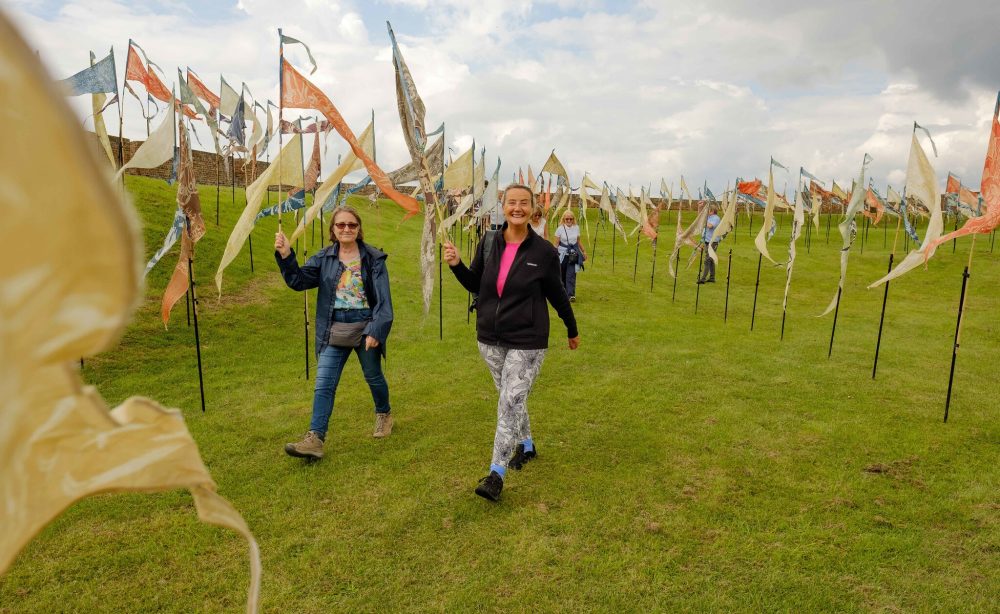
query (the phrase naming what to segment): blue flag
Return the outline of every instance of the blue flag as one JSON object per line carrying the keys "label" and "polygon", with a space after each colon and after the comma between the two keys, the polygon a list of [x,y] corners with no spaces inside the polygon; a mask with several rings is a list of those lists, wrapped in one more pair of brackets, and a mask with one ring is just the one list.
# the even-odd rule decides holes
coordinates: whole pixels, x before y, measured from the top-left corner
{"label": "blue flag", "polygon": [[98,62],[66,79],[59,81],[73,96],[86,94],[117,93],[115,63],[113,53],[109,53],[109,55]]}
{"label": "blue flag", "polygon": [[242,95],[232,117],[227,135],[231,142],[234,142],[241,146],[245,146],[245,123],[244,119],[245,103]]}
{"label": "blue flag", "polygon": [[265,217],[270,216],[277,215],[279,210],[283,213],[290,213],[305,206],[305,193],[303,189],[293,194],[287,199],[279,204],[263,210],[258,213],[255,220],[259,220]]}

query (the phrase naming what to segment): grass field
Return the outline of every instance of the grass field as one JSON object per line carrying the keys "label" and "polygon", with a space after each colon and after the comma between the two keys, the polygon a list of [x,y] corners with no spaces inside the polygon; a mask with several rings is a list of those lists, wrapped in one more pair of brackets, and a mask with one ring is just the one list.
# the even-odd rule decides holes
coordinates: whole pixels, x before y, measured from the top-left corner
{"label": "grass field", "polygon": [[[651,246],[643,242],[633,283],[635,245],[616,242],[613,272],[610,236],[604,231],[580,280],[576,310],[582,337],[580,351],[566,350],[562,323],[553,316],[552,345],[529,405],[539,459],[509,476],[500,504],[485,502],[471,491],[488,466],[495,423],[495,391],[476,350],[474,326],[465,320],[466,295],[445,270],[444,339],[439,341],[437,313],[422,315],[417,269],[418,219],[402,223],[399,208],[385,200],[377,210],[361,200],[367,241],[388,251],[396,319],[388,345],[387,371],[396,426],[389,440],[373,440],[371,399],[353,358],[339,389],[324,460],[310,465],[285,456],[281,446],[307,429],[313,381],[304,379],[303,296],[284,288],[272,256],[274,219],[263,222],[254,233],[254,274],[246,251],[228,268],[221,300],[210,281],[239,208],[222,192],[221,228],[214,227],[215,187],[201,190],[209,232],[198,246],[199,314],[208,412],[200,413],[194,341],[181,301],[167,331],[159,322],[159,298],[176,258],[176,249],[149,275],[145,302],[118,346],[87,360],[82,374],[112,405],[137,394],[181,409],[221,492],[243,514],[260,543],[264,570],[262,609],[269,612],[394,611],[998,611],[1000,600],[1000,423],[997,410],[1000,253],[990,254],[989,237],[977,240],[950,420],[942,422],[959,290],[971,240],[942,246],[927,270],[916,270],[891,285],[877,381],[870,376],[883,291],[864,288],[884,273],[893,236],[873,227],[864,250],[853,248],[832,357],[827,359],[832,317],[816,318],[836,291],[839,243],[835,226],[828,245],[825,227],[799,248],[783,341],[779,341],[784,268],[763,266],[754,330],[750,326],[757,258],[744,216],[719,253],[733,252],[728,320],[723,322],[727,257],[720,260],[719,283],[701,288],[696,314],[695,268],[683,271],[673,300],[667,267],[674,217],[665,216],[654,289],[650,292]],[[245,544],[233,533],[198,523],[189,493],[177,491],[148,495],[104,495],[77,503],[33,541],[0,582],[0,612],[124,611],[217,612],[242,610],[248,578]],[[173,215],[173,189],[155,180],[130,178],[129,185],[143,222],[147,255],[155,251]],[[789,214],[770,245],[776,261],[786,257]]]}

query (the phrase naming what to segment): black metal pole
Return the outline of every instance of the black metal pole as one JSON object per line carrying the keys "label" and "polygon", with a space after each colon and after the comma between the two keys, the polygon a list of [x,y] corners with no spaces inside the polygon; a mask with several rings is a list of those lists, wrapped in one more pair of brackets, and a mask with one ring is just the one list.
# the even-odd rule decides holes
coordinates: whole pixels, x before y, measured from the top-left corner
{"label": "black metal pole", "polygon": [[698,281],[696,285],[696,291],[695,314],[697,314],[699,303],[701,282],[701,278],[705,254],[704,244],[703,243],[700,249],[701,253],[699,258]]}
{"label": "black metal pole", "polygon": [[836,300],[835,313],[832,328],[830,341],[828,353],[828,360],[831,356],[837,322],[839,311],[839,304],[841,299],[842,291],[842,287],[838,287],[838,292]]}
{"label": "black metal pole", "polygon": [[650,292],[652,292],[654,287],[656,262],[657,250],[658,238],[652,240],[652,254],[651,273],[650,288]]}
{"label": "black metal pole", "polygon": [[888,224],[886,223],[883,227],[884,233],[883,248],[885,249],[887,246],[887,232]]}
{"label": "black metal pole", "polygon": [[[309,349],[309,327],[308,304],[308,290],[303,292],[304,335],[305,375],[306,380],[309,380],[310,374]],[[303,261],[308,261],[308,250],[306,249],[303,254]]]}
{"label": "black metal pole", "polygon": [[958,349],[960,344],[959,339],[964,307],[964,301],[967,287],[967,283],[970,276],[968,265],[963,269],[963,275],[959,306],[950,369],[944,417],[945,424],[948,419],[953,386],[953,381]]}
{"label": "black metal pole", "polygon": [[[953,230],[957,232],[958,226],[958,215],[957,210],[954,216],[955,218],[954,226]],[[953,253],[955,253],[956,248],[957,238],[953,238]]]}
{"label": "black metal pole", "polygon": [[187,324],[190,328],[191,324],[190,300],[190,289],[188,289],[185,294]]}
{"label": "black metal pole", "polygon": [[994,229],[991,234],[990,251],[990,253],[993,253],[996,230]]}
{"label": "black metal pole", "polygon": [[755,319],[755,313],[758,295],[759,283],[762,260],[762,255],[763,254],[759,253],[754,295],[750,329],[752,331],[754,327]]}
{"label": "black metal pole", "polygon": [[253,248],[252,241],[252,235],[248,235],[248,242],[250,261],[250,268],[252,274],[254,271]]}
{"label": "black metal pole", "polygon": [[636,245],[634,261],[633,278],[633,284],[636,280],[638,259],[640,239],[638,235],[636,238]]}
{"label": "black metal pole", "polygon": [[439,340],[443,340],[443,280],[442,249],[442,245],[439,241],[438,259],[439,269],[439,314]]}
{"label": "black metal pole", "polygon": [[680,251],[678,248],[676,255],[674,269],[674,276],[672,298],[672,304],[675,299],[677,283],[677,279],[679,274],[679,265]]}
{"label": "black metal pole", "polygon": [[202,412],[205,413],[205,401],[202,364],[200,346],[200,338],[197,315],[197,300],[195,292],[195,281],[193,275],[193,267],[192,260],[189,255],[188,262],[189,284],[189,292],[192,298],[193,308],[193,314],[197,361],[201,406]]}
{"label": "black metal pole", "polygon": [[944,417],[944,423],[948,420],[953,384],[953,380],[959,344],[959,336],[963,314],[964,302],[967,286],[967,282],[969,277],[968,266],[963,269],[963,276],[954,341],[950,369]]}
{"label": "black metal pole", "polygon": [[616,239],[616,233],[612,232],[613,237],[612,246],[612,272],[614,272],[615,266]]}
{"label": "black metal pole", "polygon": [[860,253],[863,256],[866,239],[868,226],[869,221],[867,216],[864,215],[865,225],[861,232]]}
{"label": "black metal pole", "polygon": [[[590,256],[592,267],[596,262],[596,248],[598,235],[603,224],[603,221],[599,221],[595,227],[595,231],[592,249]],[[612,227],[612,233],[614,230]]]}
{"label": "black metal pole", "polygon": [[[884,317],[886,308],[888,291],[890,282],[886,280],[881,312],[876,346],[872,374],[872,379],[876,379],[876,373],[880,350],[880,345],[884,323]],[[895,254],[891,253],[889,259],[888,269],[887,273],[891,273]]]}
{"label": "black metal pole", "polygon": [[728,321],[727,320],[728,314],[728,305],[730,285],[731,270],[732,256],[732,249],[730,249],[728,258],[726,292],[724,314],[724,322]]}

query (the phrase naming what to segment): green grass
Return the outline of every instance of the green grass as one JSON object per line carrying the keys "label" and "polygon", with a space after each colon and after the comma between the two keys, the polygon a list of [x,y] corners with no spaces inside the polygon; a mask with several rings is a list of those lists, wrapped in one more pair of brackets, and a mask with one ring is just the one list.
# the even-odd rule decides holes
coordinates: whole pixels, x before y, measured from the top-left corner
{"label": "green grass", "polygon": [[[83,375],[112,405],[138,394],[181,409],[222,494],[241,511],[261,544],[264,612],[395,611],[996,611],[1000,598],[1000,481],[996,464],[1000,433],[996,410],[999,254],[989,254],[989,238],[977,240],[950,421],[941,424],[961,277],[971,241],[944,245],[928,266],[891,283],[878,380],[870,374],[883,290],[865,290],[887,267],[882,229],[871,229],[864,253],[853,249],[832,358],[827,358],[832,316],[816,318],[835,292],[839,265],[835,227],[828,246],[823,229],[799,249],[783,342],[779,340],[784,269],[763,266],[754,329],[749,331],[757,258],[744,218],[719,252],[733,248],[728,321],[723,321],[727,258],[720,259],[719,283],[701,289],[695,314],[695,269],[682,270],[674,302],[667,267],[674,217],[665,215],[654,290],[650,292],[651,246],[643,242],[633,283],[634,244],[616,243],[613,273],[609,235],[604,232],[580,281],[576,309],[583,346],[570,353],[559,320],[553,317],[552,346],[529,404],[539,459],[509,477],[500,505],[492,505],[471,493],[489,461],[495,423],[495,391],[475,348],[474,325],[465,321],[466,296],[445,270],[443,340],[438,339],[437,305],[423,317],[417,271],[418,219],[401,224],[400,209],[384,200],[377,211],[360,199],[368,241],[388,251],[396,318],[388,346],[387,372],[397,427],[389,440],[373,441],[371,400],[355,360],[348,367],[338,394],[324,461],[310,465],[284,456],[281,447],[307,429],[312,381],[305,381],[301,295],[285,289],[270,251],[276,221],[265,220],[254,233],[254,275],[246,249],[228,269],[221,301],[210,281],[239,208],[222,190],[222,228],[214,227],[215,188],[202,189],[210,231],[198,246],[199,315],[208,412],[200,413],[193,335],[180,302],[168,331],[159,324],[159,298],[176,257],[176,249],[149,275],[145,302],[118,346],[87,360]],[[198,523],[190,495],[177,491],[150,495],[105,495],[84,500],[67,511],[30,544],[0,582],[0,612],[125,611],[217,612],[242,609],[248,578],[245,546],[235,534]],[[153,253],[173,215],[173,189],[153,180],[130,178],[129,185],[143,220],[147,254]],[[785,259],[789,214],[770,246],[776,260]]]}

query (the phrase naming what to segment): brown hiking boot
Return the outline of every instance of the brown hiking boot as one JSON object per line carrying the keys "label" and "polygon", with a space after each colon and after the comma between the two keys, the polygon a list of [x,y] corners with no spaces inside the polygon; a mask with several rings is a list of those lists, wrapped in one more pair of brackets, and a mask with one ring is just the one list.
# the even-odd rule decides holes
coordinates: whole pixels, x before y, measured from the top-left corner
{"label": "brown hiking boot", "polygon": [[308,431],[301,441],[294,443],[287,443],[285,446],[285,451],[288,455],[301,458],[321,459],[323,456],[323,447],[324,443],[314,431]]}
{"label": "brown hiking boot", "polygon": [[393,419],[391,413],[376,413],[376,420],[375,429],[373,435],[374,438],[383,438],[388,436],[391,434],[393,425]]}

